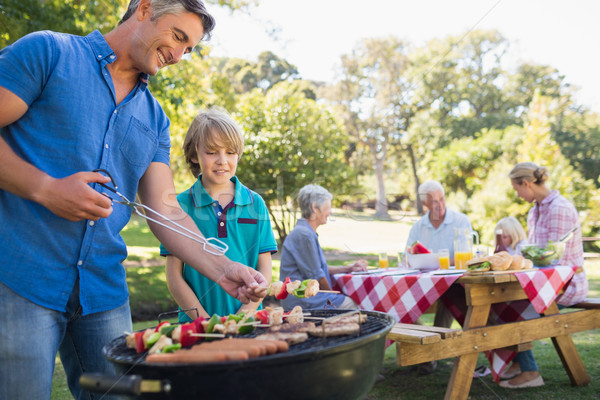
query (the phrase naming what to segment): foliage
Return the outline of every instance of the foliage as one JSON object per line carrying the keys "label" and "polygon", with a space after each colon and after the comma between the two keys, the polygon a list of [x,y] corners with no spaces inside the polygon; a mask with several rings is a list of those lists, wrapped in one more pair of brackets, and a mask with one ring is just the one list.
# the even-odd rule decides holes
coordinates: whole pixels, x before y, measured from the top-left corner
{"label": "foliage", "polygon": [[594,196],[599,196],[591,180],[586,180],[579,171],[575,170],[562,153],[560,147],[552,138],[549,119],[553,102],[551,98],[542,96],[538,93],[534,96],[526,117],[527,123],[524,128],[512,127],[502,130],[485,130],[478,134],[478,138],[463,138],[436,152],[435,160],[431,164],[431,176],[444,184],[451,200],[457,197],[456,193],[463,192],[465,201],[458,208],[468,213],[475,229],[479,231],[483,242],[491,242],[493,238],[493,228],[500,218],[510,215],[517,217],[526,228],[526,216],[531,205],[517,197],[508,177],[508,173],[517,162],[532,161],[549,168],[551,177],[548,183],[549,188],[555,189],[572,201],[578,209],[585,231],[589,232],[594,226],[588,212],[598,215],[598,205],[593,203]]}
{"label": "foliage", "polygon": [[[105,34],[116,25],[126,11],[129,1],[124,0],[4,0],[0,4],[0,49],[29,33],[41,30],[49,30],[80,35],[85,35],[96,28]],[[235,10],[246,11],[253,5],[257,4],[259,0],[206,0],[206,3],[213,4]]]}
{"label": "foliage", "polygon": [[237,174],[245,184],[262,195],[267,205],[281,244],[295,223],[296,216],[293,202],[299,189],[308,183],[320,184],[335,194],[343,193],[351,188],[355,180],[352,172],[344,162],[344,145],[346,137],[340,124],[329,109],[304,96],[302,90],[297,90],[303,86],[297,82],[280,82],[265,94],[262,90],[256,89],[240,97],[237,106],[236,117],[246,133],[244,154],[240,161]]}
{"label": "foliage", "polygon": [[346,126],[347,131],[353,136],[356,141],[366,147],[377,180],[376,195],[376,217],[389,219],[383,174],[390,145],[404,134],[416,110],[411,98],[411,84],[405,75],[408,69],[407,44],[393,37],[382,39],[362,39],[349,54],[342,56],[341,79],[324,93],[338,106],[337,109]]}

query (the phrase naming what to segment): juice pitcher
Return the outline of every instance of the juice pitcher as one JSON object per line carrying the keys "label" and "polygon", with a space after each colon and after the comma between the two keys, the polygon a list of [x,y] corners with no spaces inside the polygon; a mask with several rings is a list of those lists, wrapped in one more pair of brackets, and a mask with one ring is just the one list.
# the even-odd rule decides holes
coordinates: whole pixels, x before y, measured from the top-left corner
{"label": "juice pitcher", "polygon": [[478,233],[467,228],[455,228],[454,247],[454,264],[456,269],[466,269],[466,262],[473,257],[473,241],[476,240],[476,244],[479,245],[479,238]]}

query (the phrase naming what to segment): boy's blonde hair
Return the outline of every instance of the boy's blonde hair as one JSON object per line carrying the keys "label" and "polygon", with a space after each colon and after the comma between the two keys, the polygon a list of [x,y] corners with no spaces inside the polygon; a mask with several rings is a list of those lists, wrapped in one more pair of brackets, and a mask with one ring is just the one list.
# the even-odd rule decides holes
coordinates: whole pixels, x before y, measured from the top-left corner
{"label": "boy's blonde hair", "polygon": [[519,221],[514,217],[510,216],[501,219],[497,224],[495,230],[502,229],[503,234],[506,234],[510,236],[512,240],[510,247],[514,249],[517,244],[523,240],[527,239],[526,233],[523,227]]}
{"label": "boy's blonde hair", "polygon": [[198,158],[198,147],[201,146],[210,151],[215,151],[219,149],[221,144],[226,148],[235,152],[241,157],[243,150],[244,140],[242,130],[227,112],[218,108],[212,108],[201,111],[195,118],[188,129],[184,142],[183,147],[186,162],[194,176],[198,177],[201,171],[199,163],[192,160]]}

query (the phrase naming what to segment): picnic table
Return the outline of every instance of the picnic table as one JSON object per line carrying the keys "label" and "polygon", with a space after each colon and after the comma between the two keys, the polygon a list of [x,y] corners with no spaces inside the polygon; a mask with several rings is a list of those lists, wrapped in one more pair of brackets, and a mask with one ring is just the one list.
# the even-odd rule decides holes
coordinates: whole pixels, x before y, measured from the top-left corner
{"label": "picnic table", "polygon": [[[484,351],[490,362],[495,381],[520,349],[536,339],[551,338],[555,348],[573,385],[583,385],[589,383],[590,379],[572,340],[570,333],[596,328],[600,322],[600,313],[588,310],[561,314],[555,302],[556,297],[576,272],[576,267],[558,266],[521,272],[512,272],[481,274],[469,274],[463,273],[443,275],[436,271],[424,273],[399,271],[397,276],[394,270],[368,274],[341,274],[333,276],[337,287],[359,304],[359,308],[389,313],[402,323],[396,333],[393,329],[388,338],[396,340],[398,364],[403,365],[412,365],[434,360],[456,357],[446,393],[445,399],[467,399],[479,353]],[[414,326],[413,335],[407,334],[406,323],[412,323],[436,301],[441,298],[463,327],[461,331]],[[467,306],[462,310],[452,306],[462,302]],[[490,318],[494,320],[495,325],[489,325]]]}

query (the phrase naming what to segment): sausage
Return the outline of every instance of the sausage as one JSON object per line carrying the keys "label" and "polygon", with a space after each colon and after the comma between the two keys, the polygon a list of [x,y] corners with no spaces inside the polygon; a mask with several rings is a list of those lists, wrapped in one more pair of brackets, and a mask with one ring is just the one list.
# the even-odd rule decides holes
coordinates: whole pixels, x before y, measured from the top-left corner
{"label": "sausage", "polygon": [[224,352],[217,352],[213,351],[207,352],[196,352],[188,350],[179,350],[172,353],[160,353],[147,355],[146,362],[151,363],[199,363],[222,362],[228,360],[228,359]]}

